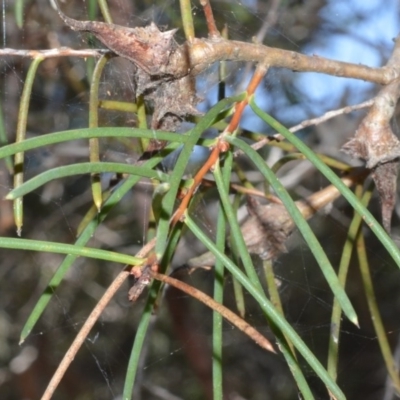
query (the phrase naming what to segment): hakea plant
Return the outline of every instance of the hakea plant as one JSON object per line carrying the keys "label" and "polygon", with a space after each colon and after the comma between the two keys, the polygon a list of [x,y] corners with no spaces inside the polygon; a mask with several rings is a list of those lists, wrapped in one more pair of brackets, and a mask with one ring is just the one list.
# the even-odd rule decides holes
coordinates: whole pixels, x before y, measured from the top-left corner
{"label": "hakea plant", "polygon": [[[130,174],[123,186],[95,199],[98,215],[91,212],[92,219],[102,221],[111,207],[144,176],[158,181],[153,203],[157,226],[156,237],[148,241],[135,257],[119,257],[108,251],[92,253],[85,246],[95,228],[88,223],[83,227],[75,246],[59,246],[53,250],[73,256],[84,255],[125,262],[129,265],[117,276],[87,320],[60,364],[43,397],[50,400],[63,375],[104,308],[128,276],[134,276],[135,282],[129,293],[130,300],[135,301],[151,283],[146,310],[140,324],[128,368],[124,398],[130,398],[138,364],[138,359],[161,282],[174,286],[199,299],[254,339],[262,348],[272,352],[282,352],[304,397],[312,398],[311,391],[301,371],[296,353],[300,353],[324,383],[332,398],[341,399],[346,398],[335,381],[335,365],[327,372],[285,319],[282,312],[265,295],[250,255],[258,256],[264,263],[273,260],[286,250],[285,242],[296,227],[304,237],[328,282],[340,310],[331,325],[340,326],[341,309],[353,324],[358,324],[357,316],[344,290],[345,283],[336,273],[306,220],[340,196],[344,196],[355,209],[359,218],[355,223],[355,240],[360,231],[361,215],[400,267],[400,253],[387,234],[349,187],[362,184],[371,172],[381,198],[384,228],[390,233],[391,215],[395,202],[397,167],[400,150],[400,143],[391,130],[390,124],[400,92],[398,54],[400,50],[400,40],[396,41],[392,57],[384,68],[374,68],[330,60],[255,44],[224,39],[216,27],[209,0],[201,0],[209,32],[209,38],[196,38],[190,16],[190,1],[181,1],[186,42],[179,45],[174,38],[175,29],[163,32],[153,23],[146,27],[130,28],[94,21],[79,21],[66,16],[57,4],[58,14],[71,29],[94,34],[107,48],[107,57],[117,55],[130,61],[136,66],[135,79],[136,96],[146,102],[152,112],[151,129],[126,130],[111,134],[93,124],[90,131],[75,137],[93,139],[102,136],[132,135],[149,141],[143,156],[134,166],[108,165],[93,157],[85,167],[85,172],[95,174],[105,171]],[[346,165],[344,176],[338,177],[323,161],[289,130],[259,108],[254,100],[254,92],[271,67],[282,67],[297,71],[313,71],[374,82],[385,86],[367,106],[373,106],[343,150],[365,161],[367,169],[352,169]],[[252,326],[223,306],[221,292],[211,298],[165,273],[173,255],[184,225],[211,251],[205,255],[188,261],[187,266],[194,268],[215,265],[216,273],[221,274],[221,267],[226,268],[259,303],[275,335],[278,346],[273,344]],[[239,124],[245,107],[250,106],[256,115],[278,133],[259,142],[275,144],[286,139],[330,181],[331,185],[305,199],[294,202],[277,177],[254,148],[239,137]],[[195,88],[195,78],[216,61],[253,61],[257,66],[245,93],[231,98],[224,99],[203,116],[195,109],[199,100]],[[229,197],[232,188],[230,180],[234,158],[233,147],[247,155],[277,196],[265,204],[255,199],[253,191],[247,200],[248,217],[239,225]],[[217,223],[217,238],[214,242],[202,232],[191,217],[189,206],[199,187],[204,184],[206,173],[212,173],[222,209]],[[202,141],[210,150],[208,158],[192,179],[185,179],[184,172],[194,146]],[[19,154],[18,169],[23,163],[23,151],[40,146],[39,140],[26,140],[21,136],[16,144],[0,149],[2,158],[10,154]],[[184,144],[171,177],[154,169],[163,159],[165,150],[172,151],[179,144]],[[8,198],[15,201],[52,177],[37,177],[35,182],[18,183]],[[47,57],[79,54],[71,50],[60,49],[56,51],[9,53],[36,57],[32,77],[41,60]],[[200,138],[203,131],[227,117],[231,117],[216,139],[207,141]],[[230,226],[228,242],[240,255],[245,273],[226,255],[226,224]],[[21,239],[17,242],[3,239],[2,246],[38,249],[40,244]],[[198,118],[198,124],[184,135],[174,133],[182,120]],[[28,322],[21,341],[28,335],[46,305],[45,299]],[[400,389],[400,381],[392,369],[393,360],[388,356],[388,369],[395,386]],[[58,272],[49,285],[59,283],[67,269],[63,264],[63,272]],[[50,134],[47,143],[73,139]],[[104,52],[82,51],[80,55],[104,55]],[[98,64],[100,72],[107,59],[103,57]],[[58,171],[57,177],[68,175],[66,169]],[[25,118],[21,118],[19,131],[23,131]],[[221,389],[215,389],[217,399],[222,397]],[[215,330],[215,336],[222,335],[219,325]],[[233,189],[246,194],[245,188]],[[21,177],[21,171],[16,171],[16,177]]]}

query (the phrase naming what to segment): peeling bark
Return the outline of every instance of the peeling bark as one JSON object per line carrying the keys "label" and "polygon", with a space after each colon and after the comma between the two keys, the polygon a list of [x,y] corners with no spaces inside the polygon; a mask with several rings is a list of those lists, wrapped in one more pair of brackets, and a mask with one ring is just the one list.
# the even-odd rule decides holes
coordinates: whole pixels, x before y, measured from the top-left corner
{"label": "peeling bark", "polygon": [[396,201],[398,167],[400,154],[400,141],[393,132],[390,123],[390,121],[393,116],[400,92],[400,82],[397,78],[397,80],[388,85],[379,92],[375,99],[374,103],[366,117],[362,121],[353,138],[342,147],[342,150],[355,158],[360,158],[366,162],[366,166],[374,171],[372,176],[380,197],[382,217],[382,222],[386,231],[390,234],[391,226],[391,217]]}
{"label": "peeling bark", "polygon": [[398,159],[382,164],[379,164],[373,171],[372,177],[375,183],[380,199],[381,204],[382,222],[383,226],[389,234],[391,230],[391,220],[396,201],[397,185],[397,179],[399,163]]}

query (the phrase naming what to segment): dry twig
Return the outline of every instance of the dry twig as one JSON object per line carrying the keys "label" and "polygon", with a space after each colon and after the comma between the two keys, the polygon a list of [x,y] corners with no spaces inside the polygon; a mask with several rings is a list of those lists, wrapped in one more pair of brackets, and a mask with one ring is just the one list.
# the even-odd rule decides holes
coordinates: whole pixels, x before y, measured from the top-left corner
{"label": "dry twig", "polygon": [[203,292],[179,280],[157,272],[151,271],[152,277],[176,288],[195,298],[210,308],[219,313],[226,319],[256,342],[261,347],[264,349],[276,353],[270,341],[249,324],[240,317],[224,306],[214,300]]}
{"label": "dry twig", "polygon": [[200,0],[200,2],[203,7],[204,12],[206,19],[207,24],[209,33],[209,38],[217,38],[221,36],[217,28],[213,14],[211,6],[209,2],[209,0]]}
{"label": "dry twig", "polygon": [[[288,130],[293,133],[310,126],[316,126],[340,115],[351,113],[351,112],[365,108],[370,107],[374,104],[374,98],[366,101],[352,106],[348,106],[335,110],[331,110],[320,116],[315,118],[305,120],[301,122],[301,123],[290,128]],[[274,134],[266,137],[258,141],[250,146],[257,151],[272,141],[280,141],[285,140],[283,136],[279,134]],[[236,150],[234,154],[235,157],[244,153],[240,150]]]}
{"label": "dry twig", "polygon": [[[80,348],[89,334],[94,325],[109,302],[131,273],[130,267],[126,267],[123,271],[120,272],[104,293],[101,299],[100,299],[80,330],[58,366],[41,399],[42,400],[50,400],[65,373],[75,357]],[[148,243],[137,253],[137,257],[144,257],[151,251],[155,244],[155,240],[153,240]]]}

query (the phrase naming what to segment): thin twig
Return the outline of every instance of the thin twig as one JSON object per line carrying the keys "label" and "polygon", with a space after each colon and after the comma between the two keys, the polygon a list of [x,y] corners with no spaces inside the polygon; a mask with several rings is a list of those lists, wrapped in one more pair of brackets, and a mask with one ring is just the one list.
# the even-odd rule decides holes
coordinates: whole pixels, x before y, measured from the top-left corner
{"label": "thin twig", "polygon": [[189,188],[171,219],[171,227],[175,226],[178,221],[180,220],[188,205],[190,200],[195,192],[202,181],[204,177],[217,160],[221,151],[220,143],[219,141],[210,154],[208,158],[201,168],[196,174],[193,180],[193,185]]}
{"label": "thin twig", "polygon": [[129,275],[131,271],[125,269],[120,272],[108,288],[91,313],[78,333],[75,339],[64,356],[46,389],[41,399],[42,400],[50,400],[66,371],[74,359],[77,353],[87,337],[90,331],[102,312],[116,292],[121,286]]}
{"label": "thin twig", "polygon": [[[315,118],[309,119],[303,121],[299,124],[289,128],[289,131],[293,133],[310,126],[316,126],[329,120],[340,115],[351,113],[351,112],[372,106],[375,100],[374,98],[358,104],[352,106],[348,106],[335,110],[331,110],[320,116]],[[273,134],[275,135],[270,135],[263,139],[255,143],[251,146],[253,149],[258,150],[272,141],[279,141],[284,140],[283,136],[279,134]],[[235,158],[243,153],[239,150],[234,153]]]}
{"label": "thin twig", "polygon": [[236,104],[234,114],[228,126],[222,134],[231,134],[237,129],[244,110],[248,103],[250,97],[254,94],[256,89],[266,74],[268,70],[268,65],[261,63],[257,67],[249,84],[247,90],[247,94],[246,98],[242,101]]}
{"label": "thin twig", "polygon": [[[246,195],[251,196],[260,197],[266,199],[270,202],[278,204],[282,204],[281,200],[277,197],[271,194],[268,194],[260,190],[253,188],[246,187],[240,184],[231,182],[229,186],[232,191]],[[215,181],[204,178],[202,181],[202,186],[205,187],[216,187]]]}
{"label": "thin twig", "polygon": [[[114,295],[122,285],[131,273],[130,268],[126,266],[117,276],[107,289],[81,328],[73,342],[64,356],[47,387],[41,399],[42,400],[50,400],[65,373],[82,345],[99,317]],[[137,254],[138,257],[144,257],[153,249],[155,242],[154,238],[142,248]]]}
{"label": "thin twig", "polygon": [[216,302],[210,297],[203,292],[179,280],[157,272],[151,271],[152,277],[178,289],[191,296],[222,315],[226,319],[256,342],[261,347],[267,350],[276,353],[270,341],[266,338],[249,324],[230,310],[221,304]]}
{"label": "thin twig", "polygon": [[255,42],[257,43],[261,43],[263,42],[265,37],[268,32],[276,23],[278,19],[278,10],[281,3],[283,3],[282,0],[272,0],[268,6],[268,12],[265,18],[261,17],[264,21],[261,27],[257,33],[255,37]]}
{"label": "thin twig", "polygon": [[313,125],[314,126],[318,125],[326,121],[335,117],[343,114],[347,114],[351,112],[372,106],[374,102],[373,98],[362,103],[351,106],[347,106],[340,109],[334,110],[329,111],[322,115],[322,116],[307,120],[304,121],[299,124],[294,126],[288,130],[293,133],[300,130]]}
{"label": "thin twig", "polygon": [[209,2],[209,0],[200,0],[200,4],[203,6],[203,10],[205,15],[209,34],[209,38],[217,38],[221,36],[217,28],[213,14],[213,12]]}
{"label": "thin twig", "polygon": [[[255,36],[254,41],[256,43],[262,43],[267,33],[276,23],[278,19],[278,10],[281,0],[272,0],[270,5],[268,3],[268,12],[264,19],[263,17],[264,22],[258,32]],[[237,93],[242,92],[248,79],[253,64],[251,62],[247,62],[243,73],[243,77],[237,88]]]}

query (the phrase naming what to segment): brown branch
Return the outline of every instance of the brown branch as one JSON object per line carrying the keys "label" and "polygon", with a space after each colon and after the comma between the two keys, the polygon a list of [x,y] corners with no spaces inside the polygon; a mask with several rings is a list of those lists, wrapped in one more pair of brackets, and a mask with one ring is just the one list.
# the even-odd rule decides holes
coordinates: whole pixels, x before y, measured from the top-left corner
{"label": "brown branch", "polygon": [[255,341],[258,345],[264,349],[276,353],[270,341],[254,328],[240,317],[224,306],[214,300],[203,292],[181,281],[163,274],[151,271],[151,274],[153,278],[172,286],[195,298],[210,308],[219,313],[232,324]]}
{"label": "brown branch", "polygon": [[205,39],[197,39],[192,42],[188,48],[191,66],[195,75],[207,69],[212,63],[223,60],[238,61],[247,61],[267,64],[271,67],[280,67],[289,69],[295,71],[325,73],[330,75],[364,80],[381,84],[387,84],[393,80],[400,76],[400,74],[392,65],[381,68],[373,68],[360,64],[355,64],[332,60],[315,55],[309,56],[295,52],[266,46],[262,45],[243,42],[226,40],[221,38],[213,40]]}
{"label": "brown branch", "polygon": [[[163,74],[181,77],[190,73],[193,77],[208,69],[211,64],[220,61],[246,61],[266,64],[272,67],[279,67],[286,68],[296,71],[325,73],[330,75],[364,80],[382,84],[387,84],[400,76],[399,72],[395,67],[395,61],[389,63],[383,68],[372,68],[359,64],[347,63],[328,59],[314,55],[310,56],[291,51],[251,43],[227,40],[220,37],[209,39],[196,39],[177,48],[170,56],[168,63],[160,67]],[[0,55],[10,55],[26,57],[32,57],[43,56],[47,58],[51,57],[68,56],[86,57],[91,56],[98,57],[104,54],[104,50],[75,50],[68,48],[63,48],[47,50],[17,50],[8,48],[0,50]],[[124,54],[125,50],[118,49],[118,54],[135,62],[139,60],[132,59],[132,54]],[[99,38],[107,45],[107,38]],[[124,34],[128,28],[120,31]]]}

